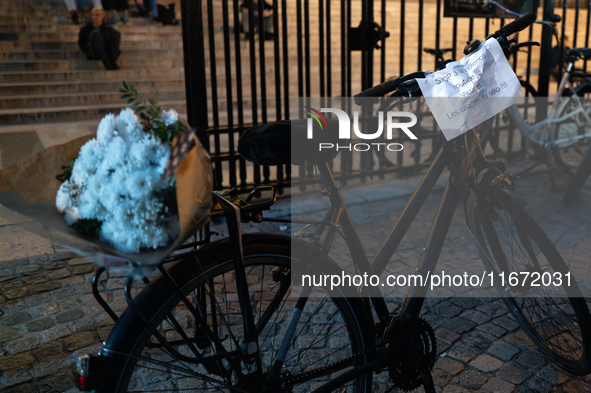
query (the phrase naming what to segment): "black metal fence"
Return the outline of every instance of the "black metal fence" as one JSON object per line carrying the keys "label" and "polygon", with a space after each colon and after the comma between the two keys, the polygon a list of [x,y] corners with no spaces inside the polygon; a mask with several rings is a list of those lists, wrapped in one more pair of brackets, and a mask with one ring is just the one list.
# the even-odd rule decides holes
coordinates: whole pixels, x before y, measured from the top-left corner
{"label": "black metal fence", "polygon": [[[267,168],[245,162],[236,152],[238,135],[249,126],[289,118],[290,97],[349,96],[389,78],[427,69],[434,70],[435,58],[423,51],[427,48],[451,48],[445,58],[460,59],[465,42],[477,38],[481,39],[500,28],[506,21],[502,19],[443,17],[443,0],[388,0],[267,0],[272,12],[271,23],[254,17],[255,13],[263,15],[264,3],[253,4],[251,0],[182,0],[182,13],[188,111],[189,122],[201,130],[201,138],[211,154],[216,176],[215,188],[248,189],[254,184],[269,183],[281,186],[305,185],[310,176],[310,168],[299,167],[292,173],[292,167]],[[413,171],[423,167],[441,138],[435,126],[421,135],[421,142],[397,156],[395,164],[357,153],[343,154],[334,165],[337,172],[343,179],[379,175],[392,171]],[[522,32],[519,41],[542,41],[542,48],[515,55],[511,61],[518,75],[535,86],[546,96],[551,89],[549,66],[551,49],[556,43],[549,28],[538,25]],[[556,8],[551,0],[537,14],[548,19],[555,11],[562,17],[561,34],[570,36],[570,46],[589,46],[589,41],[591,0],[582,5],[579,0],[570,9],[567,3]],[[509,152],[519,152],[523,146],[515,135],[511,134],[500,138]],[[261,34],[247,34],[241,23],[243,17]]]}

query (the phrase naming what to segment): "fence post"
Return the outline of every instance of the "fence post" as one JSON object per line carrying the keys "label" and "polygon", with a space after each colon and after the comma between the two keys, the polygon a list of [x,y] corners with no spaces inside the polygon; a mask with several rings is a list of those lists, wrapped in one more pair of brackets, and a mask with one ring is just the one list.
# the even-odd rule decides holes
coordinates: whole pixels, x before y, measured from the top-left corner
{"label": "fence post", "polygon": [[195,127],[199,130],[198,136],[201,142],[208,151],[210,150],[209,141],[205,132],[208,127],[208,113],[206,79],[205,65],[206,65],[204,42],[204,34],[202,8],[202,0],[181,0],[183,49],[187,111],[187,115],[190,126]]}
{"label": "fence post", "polygon": [[[546,98],[549,94],[549,86],[552,51],[552,29],[548,26],[543,25],[542,35],[539,70],[538,91],[539,95]],[[543,20],[551,20],[554,14],[555,0],[544,0],[543,16]],[[544,118],[545,118],[546,114],[535,114]]]}
{"label": "fence post", "polygon": [[362,91],[373,86],[373,71],[374,49],[373,45],[368,45],[372,41],[370,37],[370,30],[371,24],[374,20],[374,7],[373,0],[362,0],[362,12],[361,33],[363,37],[362,41],[364,44],[362,50]]}

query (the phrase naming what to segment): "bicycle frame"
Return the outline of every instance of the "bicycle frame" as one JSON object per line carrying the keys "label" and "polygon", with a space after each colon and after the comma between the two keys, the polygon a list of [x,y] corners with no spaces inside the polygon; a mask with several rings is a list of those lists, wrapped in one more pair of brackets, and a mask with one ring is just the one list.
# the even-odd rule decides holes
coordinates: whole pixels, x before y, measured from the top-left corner
{"label": "bicycle frame", "polygon": [[[329,221],[315,232],[318,234],[324,232],[325,228],[329,228],[322,247],[315,259],[318,267],[331,248],[336,228],[341,227],[354,263],[361,271],[379,275],[384,271],[391,258],[446,166],[450,165],[450,175],[417,268],[417,274],[427,277],[428,272],[434,271],[456,207],[466,188],[466,182],[470,169],[477,172],[495,165],[487,162],[481,150],[476,133],[473,129],[469,134],[444,144],[421,181],[371,262],[367,258],[362,244],[328,164],[319,165],[319,171],[325,181],[326,189],[325,194],[330,198],[331,206],[325,217],[329,217]],[[406,301],[399,316],[418,316],[427,292],[427,287],[411,286]],[[365,288],[381,322],[386,322],[390,316],[379,288]],[[304,307],[306,298],[312,291],[305,289],[297,306]],[[299,314],[295,313],[291,324],[296,325]],[[285,346],[290,340],[284,340]]]}

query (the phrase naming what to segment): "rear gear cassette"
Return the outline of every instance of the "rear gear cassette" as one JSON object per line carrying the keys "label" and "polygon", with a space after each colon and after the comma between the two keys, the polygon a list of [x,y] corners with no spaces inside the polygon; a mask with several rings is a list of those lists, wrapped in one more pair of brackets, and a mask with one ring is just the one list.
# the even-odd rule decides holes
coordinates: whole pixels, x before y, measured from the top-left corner
{"label": "rear gear cassette", "polygon": [[436,339],[432,328],[424,319],[415,317],[399,321],[389,336],[390,338],[388,345],[388,371],[393,385],[392,389],[401,389],[405,391],[410,391],[424,384],[424,373],[430,373],[433,368],[436,358]]}

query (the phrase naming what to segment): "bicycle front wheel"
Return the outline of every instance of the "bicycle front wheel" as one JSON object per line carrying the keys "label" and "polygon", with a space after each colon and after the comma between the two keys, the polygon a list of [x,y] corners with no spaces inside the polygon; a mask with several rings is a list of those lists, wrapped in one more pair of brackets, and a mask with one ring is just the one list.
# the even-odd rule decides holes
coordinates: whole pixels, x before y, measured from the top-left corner
{"label": "bicycle front wheel", "polygon": [[[499,285],[500,273],[504,273],[504,286],[495,285],[500,295],[517,321],[532,340],[552,361],[565,371],[577,375],[586,375],[591,369],[591,362],[589,358],[591,338],[591,317],[573,277],[569,287],[565,275],[570,271],[553,244],[539,226],[524,209],[520,209],[510,212],[502,208],[500,203],[495,202],[479,207],[474,196],[468,193],[465,203],[466,222],[475,240],[479,254],[488,272],[493,272]],[[554,272],[564,278],[559,286],[546,286],[535,277],[555,277]],[[511,272],[519,280],[510,284],[509,279]],[[523,281],[524,274],[528,273],[528,279]]]}
{"label": "bicycle front wheel", "polygon": [[[102,391],[109,392],[191,391],[202,392],[308,392],[346,371],[365,363],[373,345],[372,317],[367,315],[360,299],[347,299],[330,292],[324,298],[309,298],[288,348],[279,376],[269,377],[268,372],[276,360],[298,298],[291,295],[291,266],[305,259],[309,248],[306,243],[295,242],[297,250],[290,247],[290,237],[269,234],[262,236],[244,236],[244,256],[250,296],[249,303],[255,320],[258,344],[244,343],[243,315],[236,292],[236,277],[232,248],[227,240],[213,243],[197,252],[195,257],[183,259],[166,269],[186,296],[187,304],[164,277],[160,276],[148,285],[137,298],[134,308],[126,311],[109,337],[102,353],[110,359],[103,375],[118,378],[116,382],[105,382]],[[372,383],[371,373],[344,382],[339,392],[370,392]]]}
{"label": "bicycle front wheel", "polygon": [[[555,163],[558,169],[567,174],[574,174],[582,162],[585,152],[590,144],[591,140],[591,125],[586,116],[591,116],[589,97],[578,96],[566,99],[566,103],[561,106],[557,118],[567,116],[577,110],[584,108],[587,114],[580,112],[553,126],[550,135],[552,145],[550,149]],[[581,90],[578,94],[583,94]]]}
{"label": "bicycle front wheel", "polygon": [[591,174],[591,147],[588,147],[584,159],[583,159],[565,192],[563,199],[564,204],[569,204],[573,202],[577,197],[583,185],[587,179]]}

